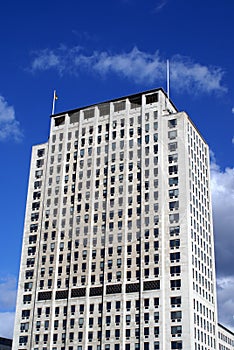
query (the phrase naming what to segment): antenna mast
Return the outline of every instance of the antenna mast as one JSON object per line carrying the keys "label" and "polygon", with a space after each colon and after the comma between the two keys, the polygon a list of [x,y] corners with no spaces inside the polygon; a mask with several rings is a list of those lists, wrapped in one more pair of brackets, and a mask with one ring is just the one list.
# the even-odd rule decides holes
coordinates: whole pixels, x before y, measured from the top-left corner
{"label": "antenna mast", "polygon": [[170,71],[169,60],[167,60],[167,97],[169,101],[170,98]]}

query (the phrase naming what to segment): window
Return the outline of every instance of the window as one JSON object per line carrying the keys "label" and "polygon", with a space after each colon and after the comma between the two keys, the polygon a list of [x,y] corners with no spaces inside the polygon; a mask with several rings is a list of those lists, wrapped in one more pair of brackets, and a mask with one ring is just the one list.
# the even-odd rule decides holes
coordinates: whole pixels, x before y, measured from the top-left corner
{"label": "window", "polygon": [[129,339],[131,335],[131,330],[130,329],[126,329],[125,331],[125,335],[127,339]]}
{"label": "window", "polygon": [[[136,339],[139,339],[139,328],[135,328],[135,335]],[[139,346],[139,343],[138,344]],[[139,350],[139,347],[138,348]]]}
{"label": "window", "polygon": [[50,307],[46,307],[45,312],[46,316],[48,317],[50,314]]}
{"label": "window", "polygon": [[170,273],[172,276],[175,275],[179,275],[181,271],[181,267],[179,266],[171,266],[170,269]]}
{"label": "window", "polygon": [[110,325],[111,321],[111,316],[106,316],[106,324],[107,326]]}
{"label": "window", "polygon": [[22,331],[26,331],[27,332],[29,328],[29,323],[27,322],[25,323],[21,323],[20,325],[20,329],[21,333]]}
{"label": "window", "polygon": [[178,126],[177,125],[177,120],[175,119],[170,119],[172,120],[168,120],[168,127],[171,128]]}
{"label": "window", "polygon": [[182,316],[182,312],[180,311],[172,311],[171,314],[171,320],[181,320]]}
{"label": "window", "polygon": [[170,165],[168,169],[169,175],[177,174],[178,172],[178,165],[172,165],[171,167]]}
{"label": "window", "polygon": [[174,190],[169,190],[168,194],[169,192],[169,195],[170,199],[175,198],[177,198],[179,194],[179,189],[172,189]]}
{"label": "window", "polygon": [[106,335],[105,333],[106,339],[108,339],[110,338],[110,330],[108,330],[110,329],[106,330]]}
{"label": "window", "polygon": [[153,103],[158,102],[158,93],[154,93],[146,96],[146,104],[149,104]]}
{"label": "window", "polygon": [[168,162],[170,163],[179,161],[178,160],[178,154],[176,153],[174,154],[168,155]]}
{"label": "window", "polygon": [[171,334],[174,335],[182,334],[182,326],[172,326],[171,329]]}
{"label": "window", "polygon": [[127,311],[130,311],[131,307],[131,301],[126,301],[126,307]]}
{"label": "window", "polygon": [[75,305],[71,305],[71,314],[74,315],[75,311]]}
{"label": "window", "polygon": [[45,149],[38,149],[37,154],[38,157],[42,157],[45,153]]}
{"label": "window", "polygon": [[181,280],[179,279],[177,280],[172,280],[170,281],[170,285],[171,289],[180,289],[181,285]]}
{"label": "window", "polygon": [[159,350],[160,349],[160,345],[159,341],[155,341],[157,342],[154,342],[154,350]]}
{"label": "window", "polygon": [[144,313],[144,320],[145,324],[149,323],[149,313]]}
{"label": "window", "polygon": [[44,328],[47,329],[49,328],[49,321],[47,319],[44,323]]}
{"label": "window", "polygon": [[82,327],[84,322],[84,318],[79,318],[78,321],[79,326]]}
{"label": "window", "polygon": [[41,189],[42,181],[38,181],[40,180],[34,182],[34,189],[39,189],[40,187]]}
{"label": "window", "polygon": [[[131,105],[131,107],[129,108],[133,109],[137,108],[141,106],[141,97],[136,97],[134,98],[129,98]],[[133,122],[131,124],[131,119],[132,119],[134,118],[130,118],[130,126]]]}
{"label": "window", "polygon": [[126,323],[129,324],[130,324],[131,320],[131,315],[126,315]]}
{"label": "window", "polygon": [[179,208],[179,201],[172,201],[174,202],[169,202],[169,210],[171,211],[180,209]]}
{"label": "window", "polygon": [[178,308],[181,304],[181,296],[177,296],[175,297],[171,297],[171,306],[173,307],[177,306]]}
{"label": "window", "polygon": [[168,144],[168,150],[172,152],[172,151],[176,151],[177,147],[177,142],[172,142]]}
{"label": "window", "polygon": [[39,178],[43,175],[43,171],[41,170],[37,170],[35,173],[35,177],[38,178]]}
{"label": "window", "polygon": [[171,139],[171,140],[176,138],[177,136],[177,131],[175,130],[171,131],[169,131],[168,134],[168,138]]}
{"label": "window", "polygon": [[154,321],[157,323],[159,320],[159,312],[154,312]]}
{"label": "window", "polygon": [[159,254],[154,254],[154,263],[157,264],[158,264],[159,260]]}
{"label": "window", "polygon": [[115,329],[115,338],[119,339],[120,335],[120,329]]}
{"label": "window", "polygon": [[28,318],[30,315],[30,310],[22,310],[22,318]]}
{"label": "window", "polygon": [[118,102],[114,103],[114,112],[119,112],[125,109],[125,106],[126,102],[124,101],[120,101],[122,102]]}
{"label": "window", "polygon": [[179,222],[179,214],[177,213],[175,214],[169,214],[169,219],[170,223],[172,223],[177,222],[175,223]]}
{"label": "window", "polygon": [[84,312],[84,304],[81,304],[79,309],[81,310],[79,310],[81,314]]}
{"label": "window", "polygon": [[175,235],[179,235],[180,231],[180,227],[178,226],[174,226],[169,228],[169,232],[171,236]]}
{"label": "window", "polygon": [[180,252],[176,252],[178,253],[170,253],[170,261],[173,262],[177,261],[177,263],[180,259]]}
{"label": "window", "polygon": [[111,309],[111,302],[107,302],[106,305],[106,309],[109,313]]}
{"label": "window", "polygon": [[150,140],[150,136],[149,135],[145,135],[145,143],[148,144]]}
{"label": "window", "polygon": [[171,349],[182,349],[182,341],[172,341],[171,344]]}
{"label": "window", "polygon": [[19,344],[26,344],[28,340],[28,336],[20,336],[19,339]]}
{"label": "window", "polygon": [[89,327],[92,328],[93,327],[93,323],[94,319],[90,317],[89,320]]}

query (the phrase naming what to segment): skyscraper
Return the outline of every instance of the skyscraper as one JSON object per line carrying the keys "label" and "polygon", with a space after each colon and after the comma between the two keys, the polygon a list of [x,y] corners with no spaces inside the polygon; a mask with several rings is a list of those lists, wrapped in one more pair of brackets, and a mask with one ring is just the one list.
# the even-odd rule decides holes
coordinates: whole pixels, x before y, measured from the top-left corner
{"label": "skyscraper", "polygon": [[181,349],[206,350],[217,349],[217,317],[215,267],[209,170],[209,150],[207,144],[186,113],[178,111],[162,89],[155,89],[51,116],[51,127],[48,142],[33,147],[28,192],[18,293],[13,349],[32,350],[131,350]]}

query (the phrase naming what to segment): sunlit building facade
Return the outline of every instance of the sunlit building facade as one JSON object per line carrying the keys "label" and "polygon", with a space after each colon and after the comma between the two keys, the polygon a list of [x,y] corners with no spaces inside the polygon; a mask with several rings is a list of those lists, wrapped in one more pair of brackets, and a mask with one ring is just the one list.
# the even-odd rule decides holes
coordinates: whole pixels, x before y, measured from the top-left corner
{"label": "sunlit building facade", "polygon": [[21,350],[141,350],[173,349],[210,350],[218,348],[217,314],[214,245],[210,188],[209,150],[207,144],[186,113],[178,111],[162,89],[155,89],[51,116],[51,127],[48,142],[33,147],[32,154],[19,282],[13,348]]}

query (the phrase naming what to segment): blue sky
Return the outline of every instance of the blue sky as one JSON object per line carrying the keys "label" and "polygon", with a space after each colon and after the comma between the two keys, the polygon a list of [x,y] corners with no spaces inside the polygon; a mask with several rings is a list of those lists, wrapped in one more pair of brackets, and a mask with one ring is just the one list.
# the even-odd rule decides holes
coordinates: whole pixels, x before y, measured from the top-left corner
{"label": "blue sky", "polygon": [[219,316],[220,322],[234,330],[234,274],[233,270],[234,256],[234,160],[233,156],[234,144],[234,69],[233,61],[234,47],[234,2],[230,0],[219,1],[215,0],[123,0],[75,1],[47,0],[23,1],[9,0],[1,4],[0,19],[1,54],[0,59],[0,154],[1,166],[0,181],[1,201],[0,302],[0,336],[12,337],[16,289],[16,282],[18,275],[31,147],[35,144],[45,142],[48,137],[53,92],[56,88],[59,98],[56,105],[56,112],[70,109],[157,87],[166,88],[166,60],[170,59],[171,77],[171,85],[170,96],[179,110],[186,110],[208,143],[212,151],[212,184],[217,264]]}

